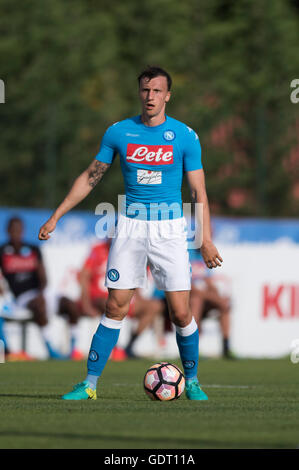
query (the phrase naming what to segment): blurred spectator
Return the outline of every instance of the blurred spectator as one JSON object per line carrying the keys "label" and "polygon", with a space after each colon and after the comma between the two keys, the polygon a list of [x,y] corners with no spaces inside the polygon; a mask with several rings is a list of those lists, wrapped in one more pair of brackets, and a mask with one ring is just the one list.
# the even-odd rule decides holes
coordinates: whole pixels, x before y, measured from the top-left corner
{"label": "blurred spectator", "polygon": [[190,296],[190,305],[192,313],[198,325],[199,331],[201,331],[201,324],[203,320],[213,313],[216,313],[220,323],[222,338],[222,353],[224,358],[231,358],[233,357],[229,347],[230,323],[230,312],[231,308],[230,301],[230,297],[221,293],[216,285],[212,271],[207,268],[199,250],[190,250],[190,259],[192,267],[192,284]]}
{"label": "blurred spectator", "polygon": [[[50,359],[61,359],[65,357],[54,348],[51,343],[51,333],[48,321],[48,311],[50,305],[55,311],[52,313],[67,315],[69,321],[71,326],[71,355],[76,354],[77,323],[80,312],[75,303],[68,298],[55,296],[46,288],[47,282],[45,269],[40,249],[34,245],[26,243],[23,239],[24,226],[21,217],[14,217],[9,220],[7,227],[8,237],[8,241],[0,247],[0,266],[3,276],[7,283],[8,288],[13,297],[13,301],[11,305],[12,310],[16,309],[28,309],[32,315],[32,320],[39,328]],[[24,359],[30,359],[25,350],[20,353]],[[0,293],[4,294],[3,287]]]}
{"label": "blurred spectator", "polygon": [[[229,347],[230,319],[230,297],[221,293],[215,282],[216,275],[213,275],[211,270],[207,268],[199,250],[190,250],[190,260],[192,267],[192,285],[190,295],[190,307],[193,315],[198,325],[199,331],[201,331],[201,324],[204,319],[214,314],[219,319],[222,336],[222,355],[226,358],[234,358]],[[153,325],[155,320],[160,316],[163,321],[163,327],[158,342],[162,346],[165,339],[165,332],[173,330],[172,324],[169,319],[167,301],[164,292],[154,287],[151,294],[148,298],[144,298],[142,294],[142,290],[137,290],[134,299],[134,309],[133,318],[138,320],[137,327],[132,333],[127,346],[125,350],[129,358],[135,358],[134,347],[135,342],[145,330]]]}
{"label": "blurred spectator", "polygon": [[69,298],[65,296],[58,297],[58,302],[57,309],[53,311],[59,315],[66,318],[69,324],[70,336],[70,359],[75,360],[81,360],[85,358],[84,354],[82,352],[78,347],[79,333],[79,320],[82,315],[82,313],[77,303]]}
{"label": "blurred spectator", "polygon": [[[8,347],[6,337],[5,335],[3,325],[4,327],[4,320],[2,316],[0,316],[0,342],[1,340],[4,347],[4,353],[6,357],[8,356],[10,352]],[[1,350],[1,344],[0,346],[0,352]]]}
{"label": "blurred spectator", "polygon": [[155,289],[151,297],[149,298],[144,297],[141,289],[136,289],[133,301],[132,308],[132,312],[131,317],[137,320],[137,326],[131,334],[129,341],[125,349],[128,358],[135,358],[137,357],[134,351],[134,345],[136,341],[145,330],[153,325],[155,320],[158,316],[162,315],[165,309],[166,305],[165,301],[164,292]]}
{"label": "blurred spectator", "polygon": [[108,291],[105,285],[105,279],[106,269],[109,251],[109,242],[101,242],[93,246],[79,274],[78,279],[80,284],[81,290],[80,306],[84,315],[91,317],[97,317],[102,315],[105,311],[106,303],[108,295]]}
{"label": "blurred spectator", "polygon": [[2,275],[0,271],[0,294],[2,302],[1,301],[0,314],[0,340],[3,343],[5,356],[7,357],[10,352],[8,346],[5,333],[4,330],[4,323],[5,321],[3,317],[5,315],[7,308],[4,301],[4,297],[5,287],[4,280]]}

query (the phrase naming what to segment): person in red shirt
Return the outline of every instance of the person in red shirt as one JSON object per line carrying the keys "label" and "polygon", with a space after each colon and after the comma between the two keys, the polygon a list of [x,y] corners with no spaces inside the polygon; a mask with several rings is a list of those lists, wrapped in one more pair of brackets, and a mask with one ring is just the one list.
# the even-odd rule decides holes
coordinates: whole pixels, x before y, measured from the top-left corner
{"label": "person in red shirt", "polygon": [[84,314],[91,317],[101,316],[105,310],[106,301],[108,296],[108,291],[105,285],[105,277],[109,248],[109,243],[104,242],[94,245],[84,264],[82,269],[79,274],[79,281],[81,288],[81,307]]}

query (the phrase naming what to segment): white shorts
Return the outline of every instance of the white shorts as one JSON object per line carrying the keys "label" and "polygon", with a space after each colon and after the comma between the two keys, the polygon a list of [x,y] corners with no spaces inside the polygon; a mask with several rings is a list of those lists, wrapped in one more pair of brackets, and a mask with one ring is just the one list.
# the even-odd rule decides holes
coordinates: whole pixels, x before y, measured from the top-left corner
{"label": "white shorts", "polygon": [[154,221],[138,220],[120,215],[115,236],[112,241],[108,259],[105,283],[107,288],[122,289],[145,288],[147,281],[147,266],[149,266],[157,288],[164,291],[179,291],[191,289],[191,268],[187,246],[187,224],[185,218],[179,218],[171,220]]}

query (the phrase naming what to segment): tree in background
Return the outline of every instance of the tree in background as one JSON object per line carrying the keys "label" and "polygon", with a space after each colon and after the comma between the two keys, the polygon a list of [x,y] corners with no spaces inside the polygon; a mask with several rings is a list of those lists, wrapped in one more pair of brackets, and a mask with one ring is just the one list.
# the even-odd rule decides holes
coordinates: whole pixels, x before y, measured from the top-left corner
{"label": "tree in background", "polygon": [[[298,156],[298,107],[290,102],[290,82],[298,73],[298,9],[295,1],[210,0],[206,2],[170,0],[153,0],[141,6],[139,1],[77,0],[71,2],[30,0],[21,5],[15,0],[2,0],[0,10],[0,55],[2,59],[0,74],[6,85],[6,103],[0,107],[1,127],[0,151],[1,157],[1,203],[8,206],[53,207],[62,199],[73,180],[89,163],[98,150],[101,138],[106,128],[114,122],[139,112],[136,75],[148,64],[157,64],[168,69],[174,78],[173,98],[168,107],[168,113],[194,128],[199,134],[203,149],[203,162],[206,170],[208,190],[213,212],[221,214],[288,216],[297,215],[295,169]],[[115,161],[118,171],[108,172],[101,184],[79,207],[93,210],[98,202],[107,200],[117,204],[117,195],[124,192],[119,163]],[[190,198],[184,186],[184,199]]]}

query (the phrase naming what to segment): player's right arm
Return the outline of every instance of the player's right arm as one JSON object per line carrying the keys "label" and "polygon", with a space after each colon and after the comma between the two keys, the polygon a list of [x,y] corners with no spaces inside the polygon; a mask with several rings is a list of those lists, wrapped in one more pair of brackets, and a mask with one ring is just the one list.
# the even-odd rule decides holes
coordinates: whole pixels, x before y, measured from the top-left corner
{"label": "player's right arm", "polygon": [[49,219],[40,229],[39,234],[39,240],[48,240],[50,237],[49,233],[53,232],[59,219],[83,200],[91,191],[102,178],[104,174],[111,165],[95,159],[89,166],[74,182],[68,194]]}

